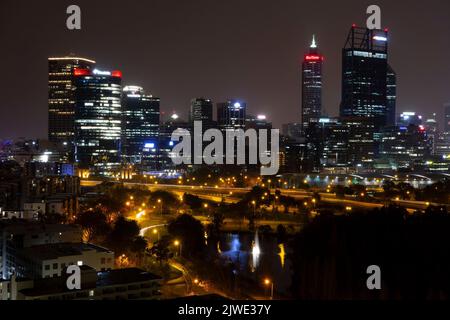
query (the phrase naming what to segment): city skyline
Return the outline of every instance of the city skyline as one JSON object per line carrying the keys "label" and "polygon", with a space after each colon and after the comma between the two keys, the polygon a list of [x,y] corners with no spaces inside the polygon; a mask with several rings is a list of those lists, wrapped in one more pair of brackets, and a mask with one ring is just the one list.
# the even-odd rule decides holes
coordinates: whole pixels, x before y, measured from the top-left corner
{"label": "city skyline", "polygon": [[[145,300],[147,310],[163,311],[164,316],[209,318],[265,316],[280,320],[279,310],[303,310],[297,301],[450,301],[450,95],[448,88],[450,40],[445,31],[450,30],[450,1],[430,0],[425,5],[413,0],[408,5],[380,0],[375,4],[358,0],[345,0],[330,4],[328,0],[270,2],[266,0],[186,1],[49,0],[30,3],[20,0],[0,2],[0,58],[2,62],[0,136],[0,301],[58,301],[81,300],[94,302]],[[314,313],[322,309],[315,303]]]}
{"label": "city skyline", "polygon": [[[250,113],[267,115],[276,128],[287,122],[301,122],[301,93],[299,89],[302,58],[308,48],[312,34],[316,34],[321,51],[327,57],[324,67],[324,109],[331,115],[337,115],[340,99],[339,62],[343,39],[352,21],[363,27],[366,17],[365,12],[366,6],[352,1],[347,1],[352,9],[332,17],[327,13],[306,17],[300,7],[313,9],[321,5],[308,3],[290,4],[281,9],[286,13],[287,6],[294,10],[284,20],[276,15],[277,10],[272,4],[263,6],[260,13],[250,17],[245,21],[238,19],[251,9],[249,4],[222,4],[212,7],[201,1],[188,8],[181,4],[183,16],[171,11],[162,3],[132,5],[119,16],[126,21],[141,10],[143,15],[151,9],[160,13],[157,17],[149,14],[149,24],[142,15],[139,23],[129,23],[119,29],[108,24],[103,17],[118,17],[117,7],[98,9],[81,0],[79,4],[83,12],[83,29],[78,32],[67,30],[64,26],[66,2],[44,9],[33,4],[27,4],[27,10],[22,10],[24,3],[3,2],[4,13],[12,10],[17,13],[13,22],[7,15],[1,20],[5,25],[0,32],[6,44],[1,56],[5,60],[12,62],[3,68],[6,76],[2,78],[2,86],[8,89],[1,108],[19,119],[14,123],[2,120],[0,135],[5,138],[30,137],[45,138],[47,129],[47,92],[46,69],[47,57],[66,54],[70,52],[102,62],[98,68],[106,69],[117,68],[124,71],[124,84],[143,86],[149,94],[161,97],[161,109],[166,115],[176,110],[184,119],[188,119],[189,105],[192,98],[204,96],[218,102],[235,97],[248,103]],[[437,8],[432,17],[420,11],[420,7],[412,5],[408,14],[425,22],[423,27],[411,34],[400,5],[380,1],[383,25],[390,28],[392,62],[398,75],[398,112],[415,111],[428,117],[437,112],[439,122],[443,120],[444,103],[450,100],[445,89],[448,68],[443,62],[449,46],[447,38],[435,31],[449,24],[439,12],[444,12],[448,4],[431,2]],[[40,24],[43,31],[47,31],[45,38],[25,26],[35,24],[46,11],[50,18]],[[26,74],[30,93],[15,100],[22,88],[16,81],[23,81],[23,77],[15,77],[14,73]],[[423,82],[422,78],[436,79],[434,85],[429,87],[426,95],[418,89]],[[218,13],[231,17],[234,7],[236,24],[220,24],[223,19]],[[26,24],[19,36],[12,36],[17,23]],[[335,23],[335,33],[328,25],[324,26],[324,19]],[[214,27],[209,32],[195,17]],[[136,40],[148,36],[151,40],[148,45]],[[419,64],[422,59],[432,60],[436,63]],[[16,51],[27,51],[26,59],[19,55]],[[138,50],[131,50],[137,41],[141,45]],[[23,39],[40,39],[25,44]],[[414,44],[413,40],[427,42],[423,45]],[[433,43],[433,50],[429,50],[427,43]],[[222,75],[213,81],[215,72]],[[186,28],[181,38],[180,27]],[[112,46],[118,50],[109,50],[107,46]],[[19,117],[29,113],[30,117]],[[215,23],[212,16],[219,20]],[[194,49],[200,44],[201,49]]]}

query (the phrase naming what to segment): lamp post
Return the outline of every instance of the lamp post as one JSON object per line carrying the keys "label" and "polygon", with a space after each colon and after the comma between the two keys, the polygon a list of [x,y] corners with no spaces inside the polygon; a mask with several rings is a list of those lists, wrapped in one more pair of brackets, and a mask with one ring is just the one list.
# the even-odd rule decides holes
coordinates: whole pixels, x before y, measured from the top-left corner
{"label": "lamp post", "polygon": [[266,278],[264,281],[264,283],[268,288],[270,285],[270,300],[273,300],[274,294],[274,285],[273,281],[269,280],[271,279]]}
{"label": "lamp post", "polygon": [[162,217],[162,201],[163,200],[159,199],[157,201],[159,205],[160,209],[160,214]]}
{"label": "lamp post", "polygon": [[157,236],[157,241],[161,240],[160,239],[160,236],[158,231],[159,230],[155,229],[153,230],[153,234]]}
{"label": "lamp post", "polygon": [[182,250],[182,245],[181,241],[177,240],[176,241],[175,239],[174,244],[178,249],[178,256],[181,256]]}

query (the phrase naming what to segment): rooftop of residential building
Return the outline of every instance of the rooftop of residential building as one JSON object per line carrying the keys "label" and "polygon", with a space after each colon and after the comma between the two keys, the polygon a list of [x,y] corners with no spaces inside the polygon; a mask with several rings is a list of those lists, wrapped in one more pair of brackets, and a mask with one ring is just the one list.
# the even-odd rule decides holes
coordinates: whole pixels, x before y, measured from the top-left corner
{"label": "rooftop of residential building", "polygon": [[85,243],[61,243],[40,245],[22,249],[20,252],[20,254],[29,258],[30,259],[43,261],[44,260],[53,260],[61,257],[74,256],[79,256],[88,251],[93,251],[113,254],[113,252],[107,249],[93,244]]}

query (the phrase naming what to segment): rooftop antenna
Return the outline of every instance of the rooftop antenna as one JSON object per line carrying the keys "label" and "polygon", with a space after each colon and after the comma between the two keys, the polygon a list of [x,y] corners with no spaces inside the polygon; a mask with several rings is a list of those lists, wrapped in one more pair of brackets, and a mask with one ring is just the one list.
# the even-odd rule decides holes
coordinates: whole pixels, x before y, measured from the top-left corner
{"label": "rooftop antenna", "polygon": [[315,49],[317,48],[317,44],[316,42],[315,35],[313,35],[312,43],[311,44],[310,48]]}

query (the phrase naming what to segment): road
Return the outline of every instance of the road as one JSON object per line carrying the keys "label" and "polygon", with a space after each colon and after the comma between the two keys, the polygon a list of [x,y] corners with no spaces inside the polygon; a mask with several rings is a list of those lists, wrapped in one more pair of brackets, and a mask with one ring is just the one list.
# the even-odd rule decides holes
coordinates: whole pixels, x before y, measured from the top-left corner
{"label": "road", "polygon": [[[164,189],[173,192],[179,196],[188,193],[196,195],[205,200],[217,202],[224,201],[228,203],[233,203],[239,201],[240,197],[249,192],[251,188],[210,187],[206,186],[178,185],[156,184],[128,182],[122,182],[127,187],[142,186],[146,187],[151,191]],[[341,199],[330,193],[320,193],[323,202],[334,204],[340,204],[357,208],[363,208],[367,209],[380,208],[385,205],[381,203],[376,203],[352,199]],[[411,212],[418,210],[425,210],[430,204],[425,202],[413,201],[398,201],[392,198],[391,202],[404,207]],[[312,197],[313,193],[306,190],[280,189],[282,195],[289,196],[299,200],[307,199]],[[101,184],[101,181],[87,180],[81,180],[81,186],[95,186]],[[275,192],[276,188],[270,191]],[[441,205],[439,204],[431,204],[432,205]]]}

